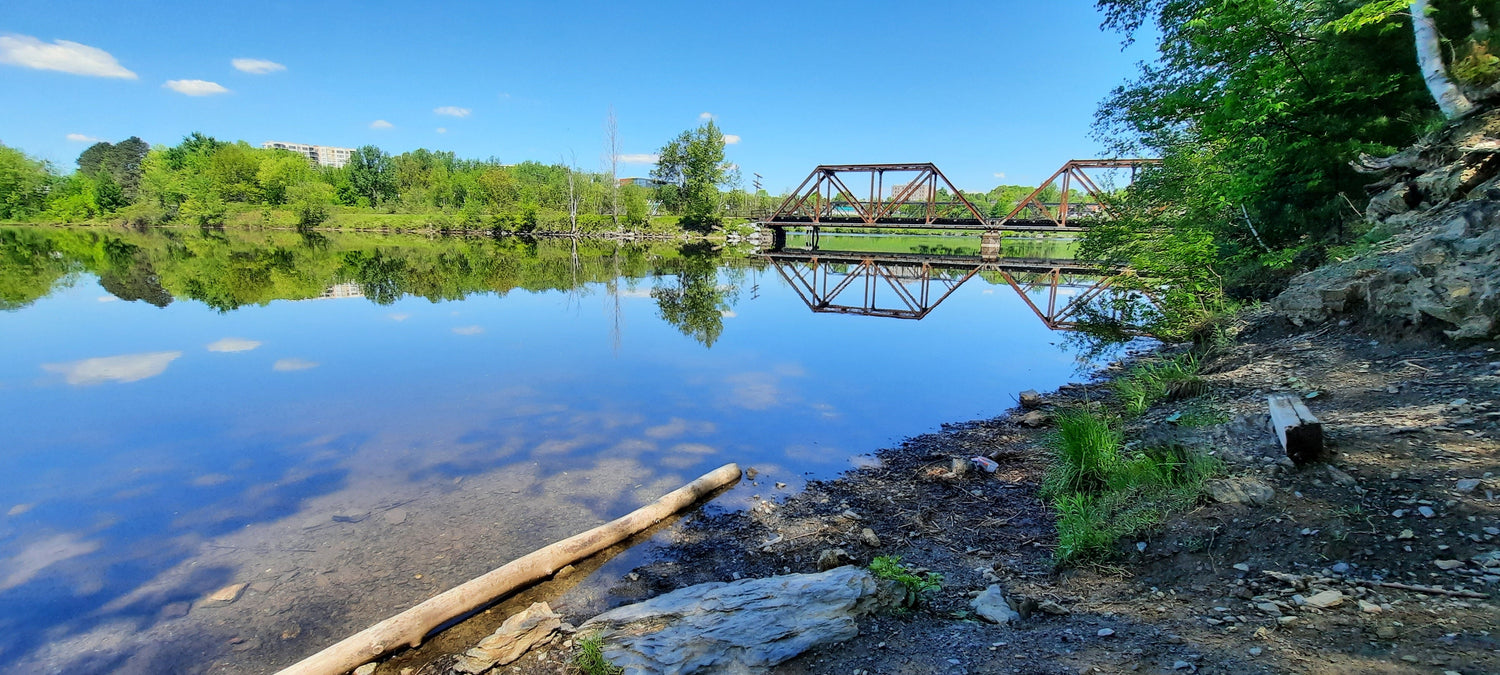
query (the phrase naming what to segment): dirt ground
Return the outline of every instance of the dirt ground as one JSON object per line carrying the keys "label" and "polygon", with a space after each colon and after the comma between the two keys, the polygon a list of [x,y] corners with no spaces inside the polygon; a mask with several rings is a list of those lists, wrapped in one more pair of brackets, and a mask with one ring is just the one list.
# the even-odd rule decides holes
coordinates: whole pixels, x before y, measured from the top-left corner
{"label": "dirt ground", "polygon": [[[864,618],[859,638],[802,655],[776,668],[778,673],[1450,673],[1500,673],[1500,614],[1494,599],[1500,584],[1500,478],[1500,357],[1492,343],[1458,348],[1421,341],[1387,341],[1349,327],[1329,326],[1304,332],[1264,313],[1246,319],[1237,341],[1203,362],[1209,391],[1198,398],[1160,405],[1133,422],[1132,435],[1169,433],[1224,460],[1228,475],[1253,478],[1275,490],[1264,506],[1204,502],[1134,541],[1120,541],[1120,557],[1109,566],[1057,571],[1051,562],[1056,536],[1052,515],[1036,493],[1046,466],[1047,428],[1026,428],[1012,416],[954,425],[876,453],[881,462],[791,494],[750,474],[762,497],[751,510],[690,516],[667,532],[672,541],[650,562],[617,579],[608,604],[621,604],[701,582],[814,570],[822,550],[841,547],[860,565],[879,555],[900,555],[904,563],[943,574],[944,587],[927,608],[907,615]],[[1265,395],[1277,391],[1298,392],[1324,425],[1332,462],[1293,468],[1268,428]],[[980,622],[970,613],[970,598],[994,582],[1022,603],[1026,620],[1004,627]],[[1091,384],[1069,386],[1046,397],[1043,410],[1109,397],[1106,379],[1124,368],[1117,364]],[[567,673],[568,648],[559,643],[496,672]],[[1001,466],[994,475],[972,470],[959,479],[944,475],[952,457],[992,456]],[[419,671],[431,652],[424,649],[382,665],[380,672]],[[571,603],[565,593],[555,599],[570,622],[581,623],[599,602]],[[1318,609],[1306,601],[1325,591],[1339,591],[1339,605]],[[1214,423],[1189,429],[1172,429],[1176,412]],[[863,527],[878,534],[878,547],[860,540]]]}

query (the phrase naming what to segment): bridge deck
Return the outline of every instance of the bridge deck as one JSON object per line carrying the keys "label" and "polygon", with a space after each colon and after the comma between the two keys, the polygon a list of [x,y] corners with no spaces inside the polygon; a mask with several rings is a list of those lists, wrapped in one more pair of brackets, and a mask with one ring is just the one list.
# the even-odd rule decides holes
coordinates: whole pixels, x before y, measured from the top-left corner
{"label": "bridge deck", "polygon": [[[815,260],[821,263],[844,264],[858,264],[868,261],[889,265],[927,265],[935,268],[968,270],[975,269],[993,269],[1014,272],[1050,272],[1055,270],[1062,274],[1083,275],[1102,275],[1106,273],[1097,267],[1085,265],[1069,259],[1058,259],[1003,257],[992,260],[984,260],[981,256],[929,254],[912,254],[873,252],[783,249],[778,251],[763,253],[762,256],[774,261],[793,262],[810,262]],[[1117,273],[1121,270],[1108,270]]]}

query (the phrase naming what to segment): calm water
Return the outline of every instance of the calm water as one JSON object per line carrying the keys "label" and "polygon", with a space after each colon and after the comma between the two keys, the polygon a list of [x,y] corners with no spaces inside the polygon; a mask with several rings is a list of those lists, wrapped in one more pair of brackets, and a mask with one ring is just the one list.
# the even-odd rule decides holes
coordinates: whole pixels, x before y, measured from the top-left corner
{"label": "calm water", "polygon": [[[813,312],[782,275],[761,258],[718,254],[696,246],[432,239],[424,237],[167,230],[0,229],[0,461],[7,472],[0,495],[0,671],[55,671],[274,670],[350,632],[533,548],[612,518],[727,461],[765,472],[759,486],[741,485],[723,503],[776,493],[770,482],[835,475],[862,455],[947,422],[999,414],[1021,389],[1057,387],[1080,373],[1076,358],[1004,281],[988,275],[970,280],[919,321]],[[202,607],[202,597],[234,581],[254,584],[228,607]]]}

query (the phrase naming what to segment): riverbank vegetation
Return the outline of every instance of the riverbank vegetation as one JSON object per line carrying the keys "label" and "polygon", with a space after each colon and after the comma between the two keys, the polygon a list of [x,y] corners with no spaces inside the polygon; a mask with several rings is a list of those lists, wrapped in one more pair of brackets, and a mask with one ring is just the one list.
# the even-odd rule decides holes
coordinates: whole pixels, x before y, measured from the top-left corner
{"label": "riverbank vegetation", "polygon": [[[1156,36],[1157,58],[1105,99],[1097,115],[1096,131],[1119,155],[1160,156],[1161,166],[1143,173],[1119,204],[1123,217],[1090,230],[1080,252],[1091,261],[1135,267],[1140,277],[1168,290],[1162,295],[1161,335],[1191,338],[1238,301],[1268,298],[1292,276],[1321,264],[1339,246],[1392,236],[1390,232],[1373,232],[1362,216],[1372,178],[1350,166],[1361,154],[1388,155],[1441,127],[1461,110],[1440,108],[1439,101],[1457,91],[1471,109],[1497,93],[1500,70],[1494,26],[1500,19],[1500,4],[1476,0],[1437,0],[1430,2],[1319,0],[1304,2],[1197,0],[1099,0],[1106,28],[1119,31],[1128,43],[1143,34]],[[1442,35],[1446,47],[1434,55],[1424,42],[1423,29]]]}

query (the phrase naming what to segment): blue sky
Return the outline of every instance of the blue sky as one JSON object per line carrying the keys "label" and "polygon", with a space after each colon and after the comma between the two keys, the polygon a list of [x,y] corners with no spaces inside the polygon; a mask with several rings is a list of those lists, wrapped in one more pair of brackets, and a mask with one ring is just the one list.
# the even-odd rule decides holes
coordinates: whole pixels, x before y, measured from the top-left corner
{"label": "blue sky", "polygon": [[[1140,45],[1122,53],[1117,35],[1102,32],[1092,1],[886,2],[183,2],[111,3],[46,0],[4,0],[0,13],[0,141],[70,169],[90,137],[114,141],[137,134],[149,142],[171,144],[195,129],[222,139],[279,140],[354,147],[372,143],[394,153],[425,146],[473,157],[556,162],[571,155],[584,169],[603,166],[605,118],[612,105],[618,118],[623,155],[647,155],[707,113],[739,141],[727,147],[728,158],[775,193],[794,186],[818,163],[934,161],[961,189],[986,190],[998,183],[1036,184],[1068,159],[1100,154],[1089,127],[1096,104],[1150,55]],[[628,164],[621,174],[645,175],[649,164]]]}

